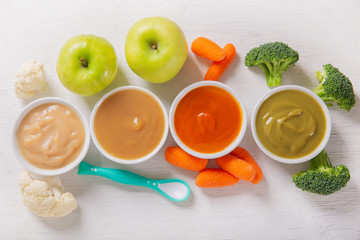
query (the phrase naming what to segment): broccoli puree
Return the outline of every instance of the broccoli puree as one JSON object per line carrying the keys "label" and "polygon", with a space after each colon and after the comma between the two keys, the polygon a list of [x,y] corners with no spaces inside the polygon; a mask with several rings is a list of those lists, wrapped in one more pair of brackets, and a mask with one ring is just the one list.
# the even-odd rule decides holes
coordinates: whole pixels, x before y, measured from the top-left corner
{"label": "broccoli puree", "polygon": [[274,94],[264,101],[260,107],[256,119],[256,130],[259,138],[262,143],[269,151],[278,156],[286,158],[299,158],[308,155],[318,147],[325,135],[326,127],[326,122],[325,115],[320,105],[309,95],[300,91],[294,90],[284,90]]}

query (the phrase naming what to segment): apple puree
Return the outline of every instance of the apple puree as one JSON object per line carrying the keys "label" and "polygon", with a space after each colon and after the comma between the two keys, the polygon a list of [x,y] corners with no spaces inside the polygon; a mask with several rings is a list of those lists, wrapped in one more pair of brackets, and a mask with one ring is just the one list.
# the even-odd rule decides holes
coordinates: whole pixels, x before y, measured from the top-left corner
{"label": "apple puree", "polygon": [[163,136],[165,129],[165,120],[164,113],[159,103],[150,95],[142,91],[134,89],[126,89],[112,94],[101,103],[95,115],[94,122],[94,129],[97,140],[103,149],[109,154],[115,157],[126,160],[138,159],[152,152],[159,144]]}
{"label": "apple puree", "polygon": [[17,133],[17,140],[20,151],[25,159],[31,164],[36,167],[49,170],[62,168],[75,160],[81,152],[85,137],[85,130],[82,122],[76,113],[71,109],[63,104],[55,103],[46,103],[38,106],[31,110],[23,119],[19,126]]}

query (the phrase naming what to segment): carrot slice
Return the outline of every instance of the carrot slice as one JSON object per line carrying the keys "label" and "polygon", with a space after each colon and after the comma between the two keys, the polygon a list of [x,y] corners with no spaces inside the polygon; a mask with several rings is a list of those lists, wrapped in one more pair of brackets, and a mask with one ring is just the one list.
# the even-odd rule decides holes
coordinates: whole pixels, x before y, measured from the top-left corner
{"label": "carrot slice", "polygon": [[233,44],[229,43],[231,44],[227,44],[224,48],[225,54],[226,52],[226,57],[221,61],[216,61],[211,64],[208,70],[205,75],[204,80],[212,80],[217,81],[230,64],[233,60],[234,59],[236,54],[236,50]]}
{"label": "carrot slice", "polygon": [[165,159],[171,164],[181,168],[193,171],[199,171],[203,170],[206,166],[208,162],[208,160],[195,157],[189,154],[179,147],[173,147],[167,147],[165,151]]}
{"label": "carrot slice", "polygon": [[246,181],[252,181],[254,178],[256,174],[255,168],[249,163],[245,161],[229,154],[222,157],[216,159],[216,162],[219,167],[233,175],[238,178],[242,179]]}
{"label": "carrot slice", "polygon": [[224,170],[220,169],[208,168],[210,169],[205,169],[200,172],[197,176],[195,183],[198,187],[207,188],[213,188],[230,186],[236,184],[240,179],[232,175]]}
{"label": "carrot slice", "polygon": [[254,184],[258,184],[263,178],[263,173],[261,169],[254,159],[253,158],[248,151],[243,148],[239,147],[236,147],[230,154],[247,162],[251,164],[254,168],[256,172],[256,174],[254,178],[251,182]]}
{"label": "carrot slice", "polygon": [[212,41],[208,39],[203,37],[199,37],[192,42],[191,49],[193,53],[197,55],[208,59],[214,61],[220,61],[224,59],[225,59],[226,55],[225,51],[215,43]]}

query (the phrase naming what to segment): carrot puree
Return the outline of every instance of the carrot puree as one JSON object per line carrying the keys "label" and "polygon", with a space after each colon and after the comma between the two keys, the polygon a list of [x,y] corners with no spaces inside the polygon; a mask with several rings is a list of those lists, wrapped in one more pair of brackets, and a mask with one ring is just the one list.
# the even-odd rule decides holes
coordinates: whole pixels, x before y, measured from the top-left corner
{"label": "carrot puree", "polygon": [[208,154],[222,151],[234,141],[238,135],[240,131],[242,119],[242,112],[239,103],[232,95],[222,88],[211,86],[202,86],[191,91],[184,96],[180,101],[174,113],[174,126],[178,136],[183,143],[190,148],[195,151]]}

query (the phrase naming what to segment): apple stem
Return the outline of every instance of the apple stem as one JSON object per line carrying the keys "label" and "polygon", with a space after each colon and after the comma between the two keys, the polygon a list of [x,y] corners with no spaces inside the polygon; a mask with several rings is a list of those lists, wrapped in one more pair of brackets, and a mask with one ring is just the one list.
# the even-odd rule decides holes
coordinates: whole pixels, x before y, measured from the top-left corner
{"label": "apple stem", "polygon": [[153,44],[152,47],[152,49],[156,50],[157,49],[157,45],[155,44]]}
{"label": "apple stem", "polygon": [[82,63],[82,64],[85,68],[89,66],[88,65],[84,58],[80,58],[80,60]]}

